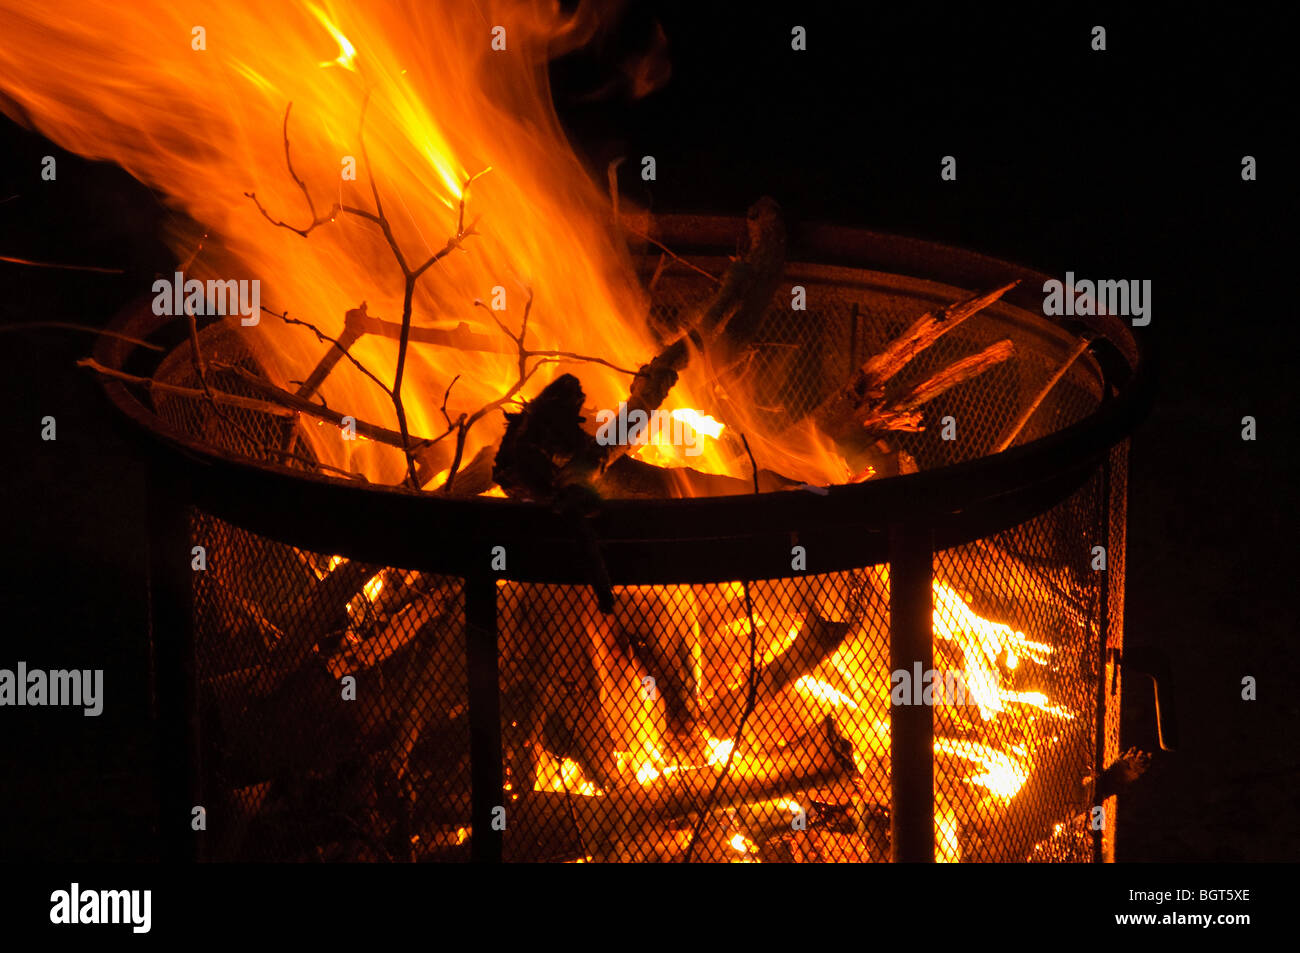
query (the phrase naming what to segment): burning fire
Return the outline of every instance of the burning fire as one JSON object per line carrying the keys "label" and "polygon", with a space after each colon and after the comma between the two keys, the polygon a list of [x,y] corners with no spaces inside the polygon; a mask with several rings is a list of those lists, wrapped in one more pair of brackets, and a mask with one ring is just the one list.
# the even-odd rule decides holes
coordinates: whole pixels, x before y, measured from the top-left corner
{"label": "burning fire", "polygon": [[[595,3],[566,15],[556,3],[513,0],[428,6],[396,1],[344,5],[310,0],[242,0],[80,4],[75,12],[2,0],[7,38],[0,54],[0,107],[74,152],[112,160],[163,194],[196,225],[175,224],[171,241],[187,272],[200,280],[248,276],[262,281],[263,321],[242,334],[275,384],[285,389],[305,379],[325,351],[315,334],[273,316],[285,311],[337,337],[346,311],[365,301],[370,315],[397,322],[404,311],[403,276],[379,227],[345,209],[383,210],[410,266],[426,260],[456,234],[461,200],[476,231],[416,284],[412,297],[413,328],[453,328],[462,323],[503,347],[490,351],[414,345],[408,352],[402,390],[411,435],[429,437],[443,433],[442,396],[456,379],[446,407],[453,419],[497,399],[516,381],[514,350],[475,302],[492,302],[493,318],[517,333],[530,294],[529,348],[598,356],[635,368],[659,349],[647,328],[648,302],[605,193],[593,183],[565,139],[550,99],[546,61],[589,40],[597,27]],[[685,460],[676,446],[646,447],[644,460],[748,477],[749,464],[737,446],[723,445],[721,423],[692,408],[711,406],[695,369],[688,369],[665,409],[699,433],[704,452]],[[369,439],[340,440],[334,427],[300,427],[320,462],[390,484],[400,483],[406,468],[401,451]],[[391,398],[349,361],[340,361],[318,391],[328,405],[391,430],[399,427]],[[533,377],[515,399],[527,399],[565,370],[578,370],[591,409],[614,406],[628,394],[629,376],[603,364],[558,361]],[[754,433],[771,467],[789,451],[784,471],[798,478],[834,480],[842,464],[824,473],[794,435],[782,450]],[[349,352],[389,386],[398,357],[395,340],[368,333]],[[499,415],[470,431],[464,460],[500,435]]]}
{"label": "burning fire", "polygon": [[[535,350],[597,355],[636,367],[660,349],[646,323],[649,304],[607,199],[570,149],[550,101],[547,58],[586,42],[596,26],[589,5],[565,15],[557,3],[504,2],[426,5],[385,0],[347,5],[307,0],[179,0],[80,4],[76,11],[2,0],[7,39],[0,47],[0,106],[72,151],[113,161],[161,192],[196,225],[176,225],[171,240],[187,271],[200,278],[260,278],[270,315],[242,333],[275,383],[285,388],[305,378],[324,353],[316,335],[272,316],[285,310],[338,337],[347,312],[365,301],[370,315],[397,321],[405,308],[403,278],[384,235],[368,220],[338,210],[382,208],[408,263],[424,262],[457,233],[462,201],[476,224],[474,233],[411,290],[413,327],[453,329],[462,323],[501,342],[497,321],[515,334],[530,300],[528,345]],[[1050,663],[1053,647],[975,613],[952,585],[934,583],[934,635],[957,651],[981,723],[993,723],[1023,705],[1064,720],[1075,716],[1039,691],[1014,691],[1007,672]],[[702,733],[696,750],[667,753],[661,701],[651,700],[627,724],[611,784],[665,793],[711,782],[722,766],[741,779],[765,778],[781,755],[754,751],[743,739]],[[403,391],[411,434],[435,436],[453,419],[499,398],[518,376],[515,352],[426,346],[409,350]],[[781,689],[810,711],[838,716],[862,766],[890,731],[871,656],[840,651]],[[660,441],[639,449],[642,460],[748,477],[750,465],[720,421],[692,407],[710,407],[711,394],[693,364],[672,392],[671,415],[703,440],[698,458]],[[963,767],[962,780],[1005,802],[1019,793],[1034,768],[1030,748],[940,737],[935,753]],[[776,438],[751,430],[759,460],[797,479],[825,483],[850,477],[809,421]],[[302,429],[321,462],[389,484],[400,483],[405,465],[401,452],[372,440],[341,441],[334,427]],[[319,392],[328,405],[394,430],[398,425],[391,400],[351,362],[341,361]],[[613,798],[574,758],[535,747],[535,791]],[[628,375],[604,363],[583,363],[580,373],[589,409],[614,407],[628,395]],[[349,352],[389,385],[398,354],[396,341],[369,333]],[[794,642],[804,620],[759,613],[754,625],[768,661]],[[940,857],[959,858],[958,819],[942,810],[935,820]],[[465,460],[500,435],[499,425],[472,430]],[[561,362],[535,377],[516,397],[531,397],[566,367]],[[361,597],[373,606],[387,597],[382,573],[364,583]],[[749,639],[750,620],[741,617],[726,634],[736,643]],[[757,848],[738,832],[729,843],[741,855]],[[637,684],[604,689],[631,698]]]}

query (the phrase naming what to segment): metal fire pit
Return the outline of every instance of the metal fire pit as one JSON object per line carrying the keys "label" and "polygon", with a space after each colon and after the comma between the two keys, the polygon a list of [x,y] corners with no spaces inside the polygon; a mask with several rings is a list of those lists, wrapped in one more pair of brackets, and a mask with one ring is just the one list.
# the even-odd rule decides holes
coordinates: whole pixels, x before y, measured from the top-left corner
{"label": "metal fire pit", "polygon": [[[798,348],[799,362],[775,368],[786,405],[809,407],[919,313],[1020,277],[1017,289],[943,338],[908,373],[923,373],[1006,336],[1018,356],[927,406],[928,431],[900,438],[921,471],[827,490],[680,500],[610,500],[583,522],[544,506],[492,498],[452,499],[334,479],[242,456],[239,435],[201,401],[157,393],[149,404],[112,379],[105,390],[156,452],[151,514],[155,688],[165,754],[164,826],[178,855],[210,859],[595,860],[1111,860],[1117,819],[1113,796],[1098,826],[1088,783],[1118,757],[1127,437],[1150,397],[1135,337],[1113,316],[1051,321],[1041,315],[1043,275],[961,250],[856,230],[821,228],[792,235],[790,282],[807,287],[808,310],[794,319],[774,307],[759,338]],[[194,386],[187,342],[145,306],[120,316],[113,329],[174,346],[163,360],[118,338],[101,337],[95,355],[104,365]],[[1003,707],[890,704],[890,672],[970,669],[973,662],[997,683]],[[731,219],[670,218],[660,221],[664,242],[719,272],[741,226]],[[666,312],[704,300],[710,287],[690,270],[668,267],[655,283],[655,307]],[[1093,341],[1036,410],[1016,447],[989,452],[1085,335]],[[203,332],[207,356],[253,367],[236,330],[217,325]],[[831,656],[804,672],[777,663],[805,639],[839,639]],[[721,697],[747,702],[752,677],[756,699],[724,777],[733,722],[716,716]],[[659,658],[685,652],[686,687],[638,662],[648,644]],[[650,723],[661,761],[614,746]],[[226,410],[275,443],[283,422],[254,411]],[[592,589],[603,573],[615,590],[616,612],[601,614]],[[955,418],[960,439],[943,441],[933,420]],[[240,379],[211,375],[213,385],[239,394]],[[205,547],[206,570],[192,569],[192,547]],[[193,831],[193,807],[203,806],[207,829]],[[977,660],[980,630],[996,644]]]}

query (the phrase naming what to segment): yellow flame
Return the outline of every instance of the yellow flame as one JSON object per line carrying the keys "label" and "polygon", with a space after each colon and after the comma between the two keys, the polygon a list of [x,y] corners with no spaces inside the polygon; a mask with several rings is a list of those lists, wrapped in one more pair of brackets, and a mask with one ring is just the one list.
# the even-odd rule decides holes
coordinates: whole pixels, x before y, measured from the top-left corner
{"label": "yellow flame", "polygon": [[998,797],[1007,800],[1015,796],[1020,790],[1028,776],[1027,768],[1004,752],[981,743],[959,739],[937,739],[934,745],[935,751],[971,761],[982,768],[983,772],[967,779],[971,783],[985,788]]}
{"label": "yellow flame", "polygon": [[353,61],[356,55],[356,50],[347,38],[329,18],[324,11],[314,4],[308,2],[307,8],[322,24],[339,45],[340,54],[335,60],[322,62],[318,65],[325,67],[338,65],[355,72]]}
{"label": "yellow flame", "polygon": [[856,710],[859,706],[848,696],[827,683],[810,675],[806,675],[794,682],[794,688],[802,694],[819,701]]}
{"label": "yellow flame", "polygon": [[694,429],[697,433],[717,439],[725,428],[723,424],[711,416],[702,414],[694,409],[680,408],[671,411],[671,417]]}

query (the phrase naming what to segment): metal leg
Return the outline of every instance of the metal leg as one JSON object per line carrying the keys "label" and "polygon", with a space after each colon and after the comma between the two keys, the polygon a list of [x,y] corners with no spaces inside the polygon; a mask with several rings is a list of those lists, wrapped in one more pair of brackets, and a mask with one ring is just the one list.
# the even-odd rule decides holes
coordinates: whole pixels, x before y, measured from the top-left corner
{"label": "metal leg", "polygon": [[149,477],[148,521],[151,676],[151,698],[157,743],[159,820],[158,829],[162,859],[172,862],[191,862],[201,858],[203,833],[192,830],[192,809],[203,802],[201,793],[193,619],[193,577],[189,523],[183,492],[172,473],[157,468]]}
{"label": "metal leg", "polygon": [[[934,862],[934,740],[933,706],[921,704],[891,706],[891,823],[892,861],[897,862]],[[918,662],[922,673],[933,670],[932,604],[933,546],[930,529],[898,526],[891,528],[890,595],[890,670],[914,673]]]}

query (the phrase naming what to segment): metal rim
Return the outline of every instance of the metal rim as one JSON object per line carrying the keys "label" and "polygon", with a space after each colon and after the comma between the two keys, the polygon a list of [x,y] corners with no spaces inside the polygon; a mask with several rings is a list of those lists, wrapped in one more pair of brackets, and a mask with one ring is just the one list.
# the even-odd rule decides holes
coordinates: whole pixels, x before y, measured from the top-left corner
{"label": "metal rim", "polygon": [[[1112,353],[1097,353],[1112,391],[1093,414],[1074,425],[1002,453],[915,474],[831,488],[823,494],[795,491],[743,496],[666,500],[609,500],[581,523],[544,505],[494,498],[453,499],[391,487],[356,484],[271,464],[232,458],[180,431],[157,416],[120,381],[102,380],[107,396],[155,450],[154,459],[195,504],[241,527],[295,545],[389,565],[457,575],[488,572],[493,547],[505,546],[508,570],[492,573],[504,579],[579,584],[591,579],[592,539],[613,583],[689,583],[790,576],[790,546],[806,547],[809,572],[837,571],[886,560],[889,528],[900,524],[930,529],[940,550],[1022,522],[1051,507],[1083,483],[1108,449],[1129,436],[1153,399],[1149,359],[1144,346],[1118,318],[1103,316],[1073,322],[1087,326]],[[792,258],[896,271],[969,287],[1020,277],[1024,283],[1008,297],[1022,307],[1038,305],[1033,290],[1048,277],[1030,269],[947,246],[854,229],[819,227],[791,234]],[[671,215],[656,221],[660,237],[684,250],[707,246],[714,252],[737,234],[739,219]],[[165,322],[137,305],[116,316],[109,329],[145,339]],[[109,368],[122,368],[137,348],[120,338],[100,336],[94,356]]]}

